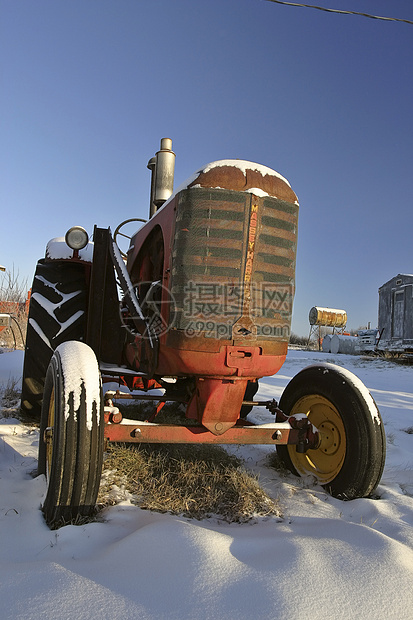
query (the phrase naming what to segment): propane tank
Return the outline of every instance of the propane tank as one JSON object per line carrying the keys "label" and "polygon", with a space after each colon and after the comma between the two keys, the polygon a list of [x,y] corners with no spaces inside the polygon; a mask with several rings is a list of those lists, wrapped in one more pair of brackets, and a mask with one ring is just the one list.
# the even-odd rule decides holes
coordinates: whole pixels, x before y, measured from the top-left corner
{"label": "propane tank", "polygon": [[312,307],[309,313],[309,321],[310,325],[314,325],[334,327],[340,328],[345,326],[347,321],[347,316],[346,311],[337,309],[324,308],[320,307]]}

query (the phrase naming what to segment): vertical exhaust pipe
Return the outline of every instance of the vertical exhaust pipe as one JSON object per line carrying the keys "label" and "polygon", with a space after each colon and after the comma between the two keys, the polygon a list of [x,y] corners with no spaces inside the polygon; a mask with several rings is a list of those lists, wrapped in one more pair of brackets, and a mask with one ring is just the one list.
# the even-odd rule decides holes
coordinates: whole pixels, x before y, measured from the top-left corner
{"label": "vertical exhaust pipe", "polygon": [[150,218],[154,215],[159,207],[172,195],[174,180],[175,154],[172,150],[172,140],[168,138],[161,139],[160,149],[153,158],[150,159],[147,166],[152,172],[151,183]]}

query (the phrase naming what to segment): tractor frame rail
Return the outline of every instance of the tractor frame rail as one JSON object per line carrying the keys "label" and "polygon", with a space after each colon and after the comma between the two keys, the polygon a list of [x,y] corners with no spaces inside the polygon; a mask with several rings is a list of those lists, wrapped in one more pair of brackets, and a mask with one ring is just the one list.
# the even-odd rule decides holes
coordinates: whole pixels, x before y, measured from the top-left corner
{"label": "tractor frame rail", "polygon": [[287,423],[277,423],[254,425],[244,424],[237,424],[220,435],[215,435],[201,425],[188,426],[168,424],[159,424],[147,422],[139,422],[132,424],[106,424],[105,429],[105,438],[111,442],[140,443],[198,443],[231,444],[298,444],[303,440],[301,431],[293,428]]}
{"label": "tractor frame rail", "polygon": [[265,406],[272,414],[276,415],[277,422],[273,423],[255,424],[243,419],[238,419],[235,425],[225,430],[224,426],[217,422],[214,434],[201,424],[190,420],[185,424],[161,424],[150,421],[126,422],[117,407],[113,405],[113,399],[129,399],[157,401],[163,404],[167,401],[186,402],[182,397],[168,397],[164,395],[156,395],[123,393],[118,391],[107,391],[104,398],[105,440],[109,442],[138,443],[190,443],[296,445],[296,450],[301,453],[305,453],[309,449],[317,449],[320,443],[320,437],[317,429],[304,414],[286,415],[280,410],[276,401],[243,401],[243,405]]}

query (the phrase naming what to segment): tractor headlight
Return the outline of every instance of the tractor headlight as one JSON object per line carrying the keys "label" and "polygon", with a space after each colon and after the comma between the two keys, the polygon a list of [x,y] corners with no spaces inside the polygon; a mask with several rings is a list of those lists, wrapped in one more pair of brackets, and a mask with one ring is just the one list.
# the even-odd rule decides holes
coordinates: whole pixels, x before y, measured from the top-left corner
{"label": "tractor headlight", "polygon": [[80,250],[84,248],[88,243],[89,239],[88,234],[84,228],[79,226],[74,226],[68,230],[65,236],[65,241],[68,246],[73,250]]}

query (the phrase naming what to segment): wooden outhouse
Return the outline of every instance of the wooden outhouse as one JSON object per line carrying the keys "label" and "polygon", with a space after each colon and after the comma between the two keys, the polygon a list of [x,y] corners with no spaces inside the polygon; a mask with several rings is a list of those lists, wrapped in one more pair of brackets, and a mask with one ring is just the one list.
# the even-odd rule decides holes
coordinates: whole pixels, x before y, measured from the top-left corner
{"label": "wooden outhouse", "polygon": [[378,345],[378,349],[396,356],[403,355],[413,356],[413,275],[403,274],[398,274],[379,288],[379,297],[378,328],[381,335],[380,340]]}

